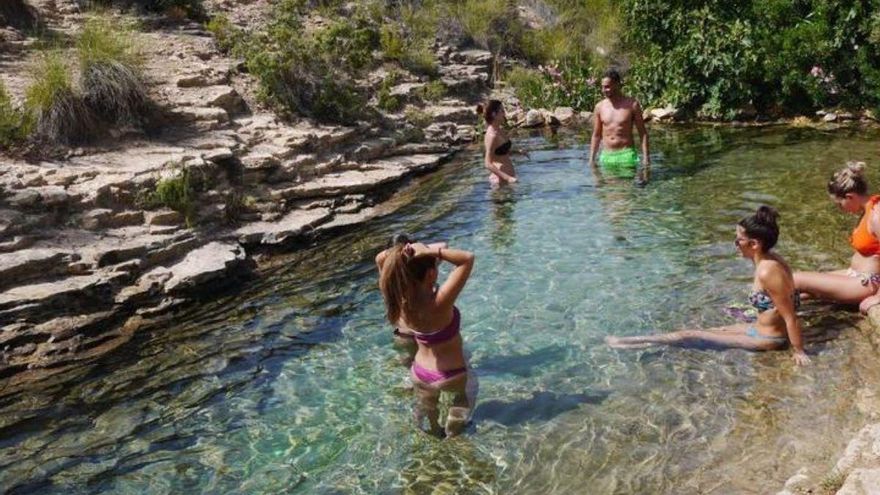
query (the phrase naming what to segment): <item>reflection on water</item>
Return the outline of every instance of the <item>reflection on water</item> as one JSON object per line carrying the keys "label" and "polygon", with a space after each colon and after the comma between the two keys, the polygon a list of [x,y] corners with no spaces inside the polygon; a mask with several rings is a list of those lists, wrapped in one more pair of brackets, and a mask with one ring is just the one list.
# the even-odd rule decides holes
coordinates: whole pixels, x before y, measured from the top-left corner
{"label": "reflection on water", "polygon": [[[866,421],[851,399],[879,382],[877,355],[866,335],[857,330],[858,316],[831,305],[806,305],[803,321],[814,363],[810,368],[795,368],[788,353],[709,352],[669,348],[620,353],[602,345],[605,334],[628,335],[731,323],[725,309],[743,303],[752,272],[732,251],[733,224],[761,203],[768,202],[782,211],[780,251],[797,268],[840,269],[848,260],[847,232],[857,220],[837,213],[822,189],[829,174],[847,160],[873,158],[877,133],[667,128],[653,129],[654,164],[652,182],[642,189],[625,183],[596,185],[586,165],[584,143],[562,133],[556,145],[539,136],[524,140],[532,159],[516,163],[521,181],[507,192],[491,193],[477,154],[450,165],[402,196],[399,212],[313,249],[275,258],[266,278],[249,283],[241,292],[170,317],[164,326],[139,334],[121,351],[67,375],[73,379],[0,398],[0,488],[10,493],[567,493],[764,493],[774,490],[802,464],[830,467],[849,435]],[[412,420],[412,392],[384,321],[372,257],[393,232],[416,232],[422,240],[443,240],[477,253],[477,268],[461,298],[462,332],[482,388],[470,434],[443,442],[418,432]]]}
{"label": "reflection on water", "polygon": [[493,226],[492,235],[491,239],[493,248],[499,252],[512,245],[515,237],[515,228],[514,211],[516,200],[516,191],[511,187],[493,189],[490,194],[490,199],[493,206],[492,210]]}

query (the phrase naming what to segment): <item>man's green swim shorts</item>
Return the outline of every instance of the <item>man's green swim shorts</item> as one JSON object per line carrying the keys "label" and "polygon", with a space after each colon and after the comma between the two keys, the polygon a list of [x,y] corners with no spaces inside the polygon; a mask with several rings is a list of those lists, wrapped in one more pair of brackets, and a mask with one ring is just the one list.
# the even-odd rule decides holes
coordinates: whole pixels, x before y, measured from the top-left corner
{"label": "man's green swim shorts", "polygon": [[635,148],[627,148],[613,151],[606,150],[602,150],[599,157],[599,164],[603,170],[620,177],[634,177],[639,164],[639,157]]}

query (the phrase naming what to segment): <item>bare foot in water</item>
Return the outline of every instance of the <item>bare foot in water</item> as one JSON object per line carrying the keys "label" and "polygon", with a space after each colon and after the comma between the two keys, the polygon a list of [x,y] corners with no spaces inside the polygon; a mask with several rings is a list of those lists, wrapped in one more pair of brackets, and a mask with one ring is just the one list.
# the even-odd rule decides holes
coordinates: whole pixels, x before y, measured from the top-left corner
{"label": "bare foot in water", "polygon": [[646,343],[634,343],[626,342],[624,338],[612,336],[606,336],[605,339],[605,343],[609,346],[613,348],[622,349],[638,349],[650,347],[654,344]]}

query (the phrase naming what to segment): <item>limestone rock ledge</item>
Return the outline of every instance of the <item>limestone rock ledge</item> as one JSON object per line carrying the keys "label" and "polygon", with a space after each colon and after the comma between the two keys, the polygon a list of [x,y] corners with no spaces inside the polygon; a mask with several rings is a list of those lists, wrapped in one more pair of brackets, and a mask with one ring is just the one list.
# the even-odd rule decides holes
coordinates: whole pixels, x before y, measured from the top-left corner
{"label": "limestone rock ledge", "polygon": [[[835,493],[839,495],[880,495],[880,423],[871,423],[862,428],[848,444],[844,452],[830,472],[824,473],[811,472],[808,468],[803,468],[786,482],[783,490],[776,495],[827,494]],[[880,402],[877,391],[868,389],[857,392],[854,404],[865,416],[875,421],[880,419]],[[876,345],[880,342],[880,306],[874,306],[869,312],[867,318],[873,330],[870,335]]]}

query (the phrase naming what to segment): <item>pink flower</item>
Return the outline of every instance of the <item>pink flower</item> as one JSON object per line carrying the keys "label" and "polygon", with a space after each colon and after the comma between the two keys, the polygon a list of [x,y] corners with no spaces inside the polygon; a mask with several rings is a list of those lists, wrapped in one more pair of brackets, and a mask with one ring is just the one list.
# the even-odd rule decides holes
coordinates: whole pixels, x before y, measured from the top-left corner
{"label": "pink flower", "polygon": [[590,79],[587,79],[586,83],[588,86],[592,86],[596,84],[596,79],[592,77],[588,78]]}
{"label": "pink flower", "polygon": [[810,74],[814,77],[820,77],[825,74],[824,73],[824,72],[820,66],[813,66],[810,72]]}

